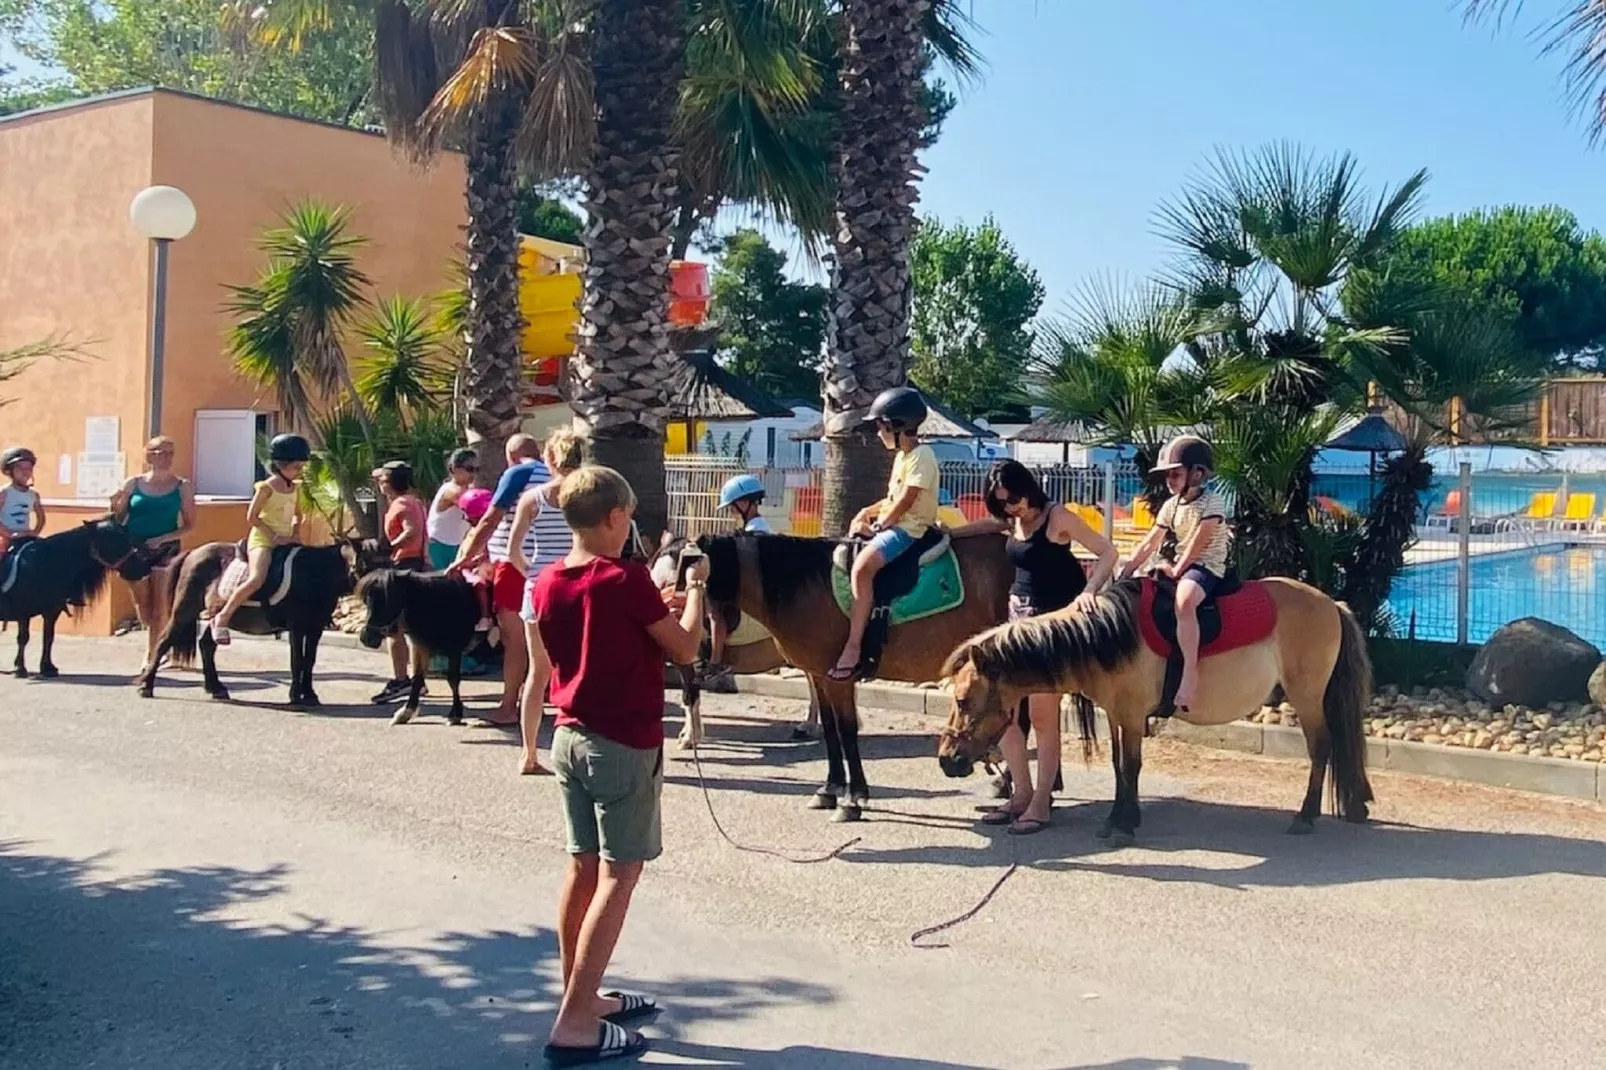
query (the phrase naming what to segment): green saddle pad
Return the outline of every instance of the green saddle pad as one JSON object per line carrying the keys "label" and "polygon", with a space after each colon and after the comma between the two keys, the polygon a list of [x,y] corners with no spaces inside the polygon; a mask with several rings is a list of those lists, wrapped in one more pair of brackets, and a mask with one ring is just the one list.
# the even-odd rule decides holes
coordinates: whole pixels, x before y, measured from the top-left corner
{"label": "green saddle pad", "polygon": [[[922,567],[915,587],[912,591],[893,600],[890,609],[890,624],[896,626],[953,610],[964,601],[964,589],[959,563],[951,547],[936,560]],[[833,565],[832,583],[835,599],[844,616],[850,613],[852,602],[851,580],[847,572]]]}

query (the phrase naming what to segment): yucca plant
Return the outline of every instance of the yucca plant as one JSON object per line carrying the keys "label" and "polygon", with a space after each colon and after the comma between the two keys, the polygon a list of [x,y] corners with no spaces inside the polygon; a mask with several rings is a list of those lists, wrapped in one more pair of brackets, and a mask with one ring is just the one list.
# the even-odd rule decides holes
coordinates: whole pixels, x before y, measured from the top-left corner
{"label": "yucca plant", "polygon": [[368,354],[359,364],[360,374],[355,391],[374,412],[394,412],[403,427],[420,413],[438,407],[451,388],[451,370],[444,356],[439,314],[432,312],[419,300],[395,296],[379,304],[357,327]]}

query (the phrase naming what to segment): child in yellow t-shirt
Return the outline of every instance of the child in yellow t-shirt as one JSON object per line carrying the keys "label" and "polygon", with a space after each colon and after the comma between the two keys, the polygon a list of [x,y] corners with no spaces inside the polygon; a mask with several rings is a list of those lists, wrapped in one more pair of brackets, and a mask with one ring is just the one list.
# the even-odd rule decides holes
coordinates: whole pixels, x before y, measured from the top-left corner
{"label": "child in yellow t-shirt", "polygon": [[886,499],[859,512],[852,523],[852,533],[871,537],[868,545],[854,562],[851,576],[853,597],[849,635],[837,662],[827,675],[833,680],[844,682],[854,679],[859,670],[863,637],[873,606],[873,582],[879,571],[913,546],[938,519],[940,471],[934,450],[920,442],[918,432],[927,415],[927,406],[917,391],[904,386],[882,392],[870,408],[870,419],[875,423],[883,446],[896,451]]}
{"label": "child in yellow t-shirt", "polygon": [[275,548],[298,542],[301,517],[297,482],[311,457],[310,444],[299,434],[280,434],[271,441],[269,453],[270,478],[257,484],[247,512],[248,537],[247,542],[248,577],[235,589],[209,626],[213,642],[219,646],[229,645],[231,639],[229,624],[233,615],[267,580]]}

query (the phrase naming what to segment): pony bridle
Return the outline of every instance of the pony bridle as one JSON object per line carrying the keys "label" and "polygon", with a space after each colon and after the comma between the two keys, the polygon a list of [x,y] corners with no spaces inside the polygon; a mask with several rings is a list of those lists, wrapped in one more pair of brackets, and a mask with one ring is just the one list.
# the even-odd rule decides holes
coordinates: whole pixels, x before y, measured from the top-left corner
{"label": "pony bridle", "polygon": [[137,546],[132,546],[120,557],[114,562],[109,562],[103,557],[98,549],[91,544],[91,557],[106,570],[120,572],[122,568],[137,552]]}

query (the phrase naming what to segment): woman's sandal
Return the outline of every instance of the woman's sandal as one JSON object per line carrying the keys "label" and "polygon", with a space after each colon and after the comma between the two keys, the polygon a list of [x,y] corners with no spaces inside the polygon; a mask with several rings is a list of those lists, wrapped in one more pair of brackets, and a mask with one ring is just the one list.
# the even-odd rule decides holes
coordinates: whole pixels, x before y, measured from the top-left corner
{"label": "woman's sandal", "polygon": [[992,826],[1013,826],[1020,818],[1024,811],[1013,810],[1005,804],[987,811],[980,820],[982,824]]}
{"label": "woman's sandal", "polygon": [[1007,831],[1008,835],[1017,836],[1032,835],[1042,831],[1050,826],[1051,822],[1047,820],[1042,820],[1021,816],[1008,825]]}
{"label": "woman's sandal", "polygon": [[573,1067],[615,1060],[639,1057],[649,1049],[649,1042],[638,1033],[629,1032],[613,1022],[604,1020],[599,1025],[598,1041],[595,1045],[579,1046],[546,1044],[543,1052],[546,1062],[554,1068]]}

